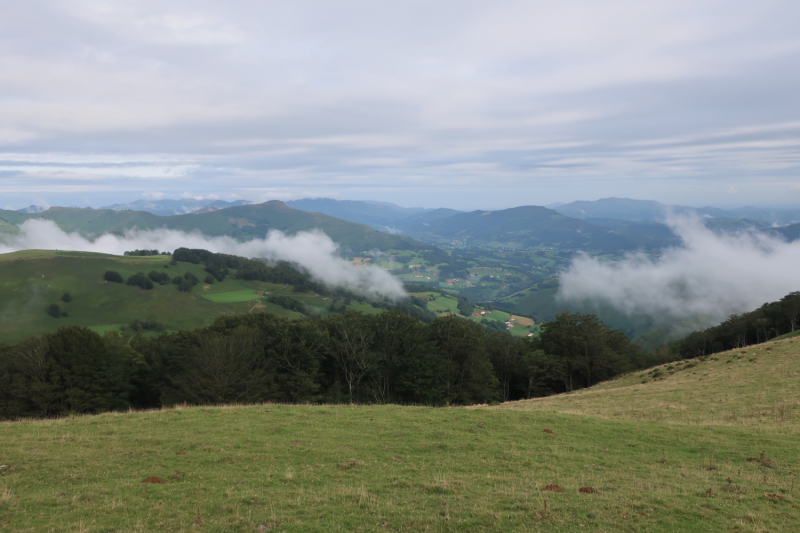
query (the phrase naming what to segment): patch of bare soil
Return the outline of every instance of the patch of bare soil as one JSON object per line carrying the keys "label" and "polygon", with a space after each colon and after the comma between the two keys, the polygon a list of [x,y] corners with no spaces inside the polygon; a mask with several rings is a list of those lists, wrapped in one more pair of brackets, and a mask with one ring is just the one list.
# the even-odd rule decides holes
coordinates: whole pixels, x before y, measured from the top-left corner
{"label": "patch of bare soil", "polygon": [[545,429],[544,428],[543,433],[551,434],[555,434],[555,432],[550,429]]}
{"label": "patch of bare soil", "polygon": [[167,481],[163,479],[156,476],[152,476],[147,478],[142,481],[144,483],[158,484],[162,484],[167,483]]}
{"label": "patch of bare soil", "polygon": [[765,497],[770,500],[781,501],[784,499],[779,495],[774,493],[765,493]]}
{"label": "patch of bare soil", "polygon": [[593,494],[597,492],[597,490],[591,487],[586,486],[588,487],[583,487],[579,488],[579,493],[589,494]]}
{"label": "patch of bare soil", "polygon": [[566,490],[556,484],[549,484],[542,489],[542,491],[563,492]]}

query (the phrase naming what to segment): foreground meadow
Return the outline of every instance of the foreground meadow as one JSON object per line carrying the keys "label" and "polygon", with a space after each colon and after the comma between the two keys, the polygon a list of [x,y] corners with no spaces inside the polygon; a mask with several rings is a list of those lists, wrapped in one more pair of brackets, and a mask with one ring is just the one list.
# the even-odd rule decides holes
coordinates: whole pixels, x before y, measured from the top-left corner
{"label": "foreground meadow", "polygon": [[[631,375],[584,392],[539,400],[472,409],[383,406],[297,406],[277,405],[188,408],[0,424],[0,529],[4,531],[91,532],[132,531],[590,531],[798,531],[800,522],[800,426],[797,420],[799,341],[788,340],[679,365]],[[142,483],[153,476],[165,483]]]}

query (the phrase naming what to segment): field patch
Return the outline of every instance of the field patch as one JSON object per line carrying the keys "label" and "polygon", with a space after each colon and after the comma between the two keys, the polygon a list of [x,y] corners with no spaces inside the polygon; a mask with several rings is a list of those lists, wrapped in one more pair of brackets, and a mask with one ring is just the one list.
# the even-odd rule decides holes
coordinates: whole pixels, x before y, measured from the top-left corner
{"label": "field patch", "polygon": [[256,291],[252,290],[238,290],[240,291],[221,292],[219,293],[205,294],[201,297],[216,303],[232,303],[249,301],[257,299],[261,296]]}

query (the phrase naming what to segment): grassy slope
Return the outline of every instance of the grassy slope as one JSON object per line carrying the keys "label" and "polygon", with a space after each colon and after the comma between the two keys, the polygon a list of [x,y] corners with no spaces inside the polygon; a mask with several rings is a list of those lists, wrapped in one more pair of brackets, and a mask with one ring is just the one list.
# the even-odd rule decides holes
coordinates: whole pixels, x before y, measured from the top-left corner
{"label": "grassy slope", "polygon": [[[642,372],[582,392],[491,408],[461,409],[385,406],[267,406],[183,409],[7,423],[0,428],[0,523],[11,531],[251,531],[262,524],[274,531],[628,531],[795,531],[800,516],[797,445],[800,430],[797,418],[799,339],[789,340],[720,355],[642,385]],[[159,476],[168,482],[159,486],[140,483],[147,476]],[[566,489],[562,494],[541,490],[551,482]],[[579,494],[578,487],[596,488],[596,494]],[[746,461],[764,452],[767,463]]]}
{"label": "grassy slope", "polygon": [[[165,271],[172,277],[191,271],[201,280],[207,277],[203,266],[184,263],[164,268],[171,259],[165,256],[143,257],[123,257],[81,252],[25,251],[0,255],[0,342],[15,342],[28,336],[53,331],[59,327],[72,325],[93,326],[130,323],[134,319],[153,318],[174,330],[200,327],[212,318],[224,313],[247,313],[256,302],[213,303],[201,295],[232,291],[251,290],[281,291],[283,286],[254,281],[250,282],[229,278],[221,283],[215,283],[204,289],[205,284],[199,284],[188,294],[177,291],[175,285],[156,286],[149,291],[121,284],[101,282],[105,270],[117,270],[125,279],[134,272]],[[260,310],[286,316],[303,316],[265,301]],[[57,303],[70,316],[56,319],[44,313],[50,303]],[[60,300],[65,291],[71,294],[73,302],[65,303]]]}
{"label": "grassy slope", "polygon": [[0,221],[17,225],[28,219],[41,218],[55,221],[64,230],[70,232],[76,231],[84,235],[92,237],[107,232],[120,232],[135,228],[153,230],[163,228],[185,231],[198,230],[207,235],[214,236],[226,235],[241,239],[262,238],[271,230],[279,230],[289,234],[316,229],[320,229],[342,246],[356,250],[385,250],[390,248],[419,249],[426,246],[407,237],[382,233],[365,225],[350,222],[318,213],[310,213],[289,207],[280,201],[271,201],[260,204],[232,207],[208,213],[167,216],[158,216],[144,211],[117,211],[54,207],[37,214],[24,214],[0,210]]}
{"label": "grassy slope", "polygon": [[550,411],[616,419],[660,421],[672,424],[705,426],[710,425],[750,428],[786,428],[796,432],[800,418],[800,339],[790,338],[713,355],[700,359],[683,361],[625,375],[590,388],[563,395],[506,404],[503,409]]}

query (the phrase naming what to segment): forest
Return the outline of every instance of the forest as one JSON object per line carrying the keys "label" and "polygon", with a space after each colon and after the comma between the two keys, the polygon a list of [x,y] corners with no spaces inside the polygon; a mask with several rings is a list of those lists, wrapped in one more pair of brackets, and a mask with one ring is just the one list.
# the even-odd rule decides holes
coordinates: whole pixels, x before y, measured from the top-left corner
{"label": "forest", "polygon": [[490,331],[479,324],[454,316],[443,316],[426,323],[395,309],[377,314],[346,313],[321,319],[314,317],[291,320],[265,313],[221,317],[205,328],[151,337],[110,333],[102,336],[86,328],[74,326],[0,347],[0,418],[46,417],[129,409],[143,409],[180,404],[206,405],[267,402],[304,403],[387,403],[441,406],[479,404],[542,396],[585,387],[617,375],[656,363],[618,330],[611,330],[591,315],[563,313],[542,328],[541,337],[516,338],[505,332]]}

